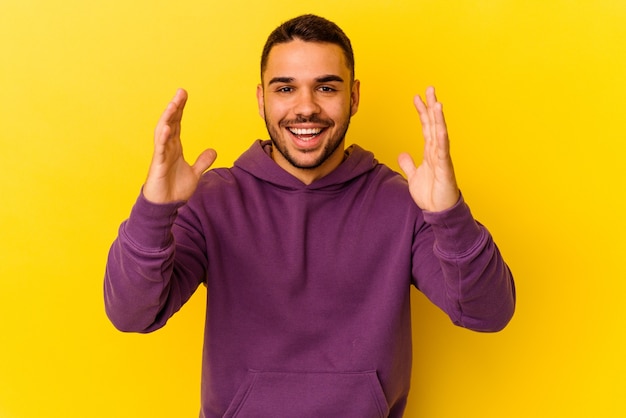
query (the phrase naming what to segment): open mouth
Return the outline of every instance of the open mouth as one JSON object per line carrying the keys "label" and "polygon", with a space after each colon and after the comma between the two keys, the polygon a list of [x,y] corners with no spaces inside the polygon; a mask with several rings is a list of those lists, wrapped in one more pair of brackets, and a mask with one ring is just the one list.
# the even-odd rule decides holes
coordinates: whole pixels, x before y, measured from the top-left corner
{"label": "open mouth", "polygon": [[313,139],[319,135],[324,131],[324,128],[287,128],[291,133],[299,139],[303,141],[309,141]]}

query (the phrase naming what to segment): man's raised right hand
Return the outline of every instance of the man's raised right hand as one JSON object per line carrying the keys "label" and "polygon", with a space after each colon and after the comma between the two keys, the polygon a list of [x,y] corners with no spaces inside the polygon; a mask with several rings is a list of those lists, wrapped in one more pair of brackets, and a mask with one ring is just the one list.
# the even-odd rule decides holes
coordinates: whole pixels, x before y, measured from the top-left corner
{"label": "man's raised right hand", "polygon": [[180,136],[182,115],[188,96],[184,89],[179,89],[176,94],[163,113],[155,129],[154,140],[154,151],[147,179],[143,188],[144,197],[154,203],[168,203],[178,201],[185,201],[189,199],[195,190],[202,174],[212,165],[217,156],[216,151],[212,149],[208,149],[202,152],[193,165],[189,165],[184,158]]}

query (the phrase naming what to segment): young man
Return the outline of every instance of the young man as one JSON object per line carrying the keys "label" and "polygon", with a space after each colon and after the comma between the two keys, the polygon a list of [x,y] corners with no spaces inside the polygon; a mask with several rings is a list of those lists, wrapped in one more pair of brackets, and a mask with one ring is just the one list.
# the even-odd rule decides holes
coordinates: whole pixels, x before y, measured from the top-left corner
{"label": "young man", "polygon": [[449,152],[448,137],[441,106],[430,87],[424,99],[415,98],[425,140],[424,160],[418,168],[406,153],[398,158],[408,180],[376,161],[373,154],[355,145],[345,149],[345,134],[359,104],[359,81],[354,78],[354,60],[349,40],[337,25],[317,16],[304,15],[284,23],[270,35],[263,52],[257,97],[260,114],[265,120],[271,141],[257,141],[228,169],[208,170],[217,153],[208,149],[190,166],[183,157],[179,133],[187,93],[180,89],[157,123],[153,158],[145,184],[128,220],[124,222],[109,254],[104,289],[107,314],[116,327],[124,331],[149,332],[160,328],[190,297],[201,282],[208,286],[202,381],[201,417],[400,417],[406,407],[411,372],[410,284],[415,285],[457,325],[480,331],[498,331],[508,323],[514,311],[515,297],[512,277],[488,231],[473,218],[458,189]]}

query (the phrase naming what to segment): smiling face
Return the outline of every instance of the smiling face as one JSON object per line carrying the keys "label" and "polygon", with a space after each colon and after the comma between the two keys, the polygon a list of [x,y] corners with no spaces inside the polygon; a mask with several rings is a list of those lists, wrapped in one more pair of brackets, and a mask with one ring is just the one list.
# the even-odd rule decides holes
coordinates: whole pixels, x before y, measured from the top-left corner
{"label": "smiling face", "polygon": [[359,80],[352,80],[351,71],[346,64],[344,52],[338,45],[329,43],[307,42],[297,39],[289,42],[277,44],[271,49],[262,78],[262,84],[257,87],[257,97],[260,115],[264,118],[273,146],[272,158],[286,171],[308,184],[330,173],[342,162],[344,153],[344,138],[348,128],[351,116],[357,112],[359,100]]}

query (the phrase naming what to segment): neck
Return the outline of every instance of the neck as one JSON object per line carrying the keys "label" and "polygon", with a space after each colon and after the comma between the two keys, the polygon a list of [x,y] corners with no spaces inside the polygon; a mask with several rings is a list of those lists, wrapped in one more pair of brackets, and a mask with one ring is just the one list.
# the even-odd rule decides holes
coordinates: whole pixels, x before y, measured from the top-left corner
{"label": "neck", "polygon": [[345,151],[342,146],[338,147],[336,151],[327,158],[323,163],[316,167],[312,168],[302,168],[292,165],[272,144],[271,151],[271,157],[280,167],[303,183],[309,185],[331,173],[333,171],[342,163],[345,158]]}

